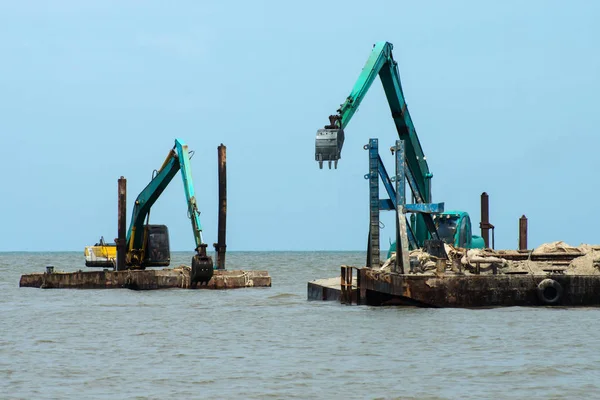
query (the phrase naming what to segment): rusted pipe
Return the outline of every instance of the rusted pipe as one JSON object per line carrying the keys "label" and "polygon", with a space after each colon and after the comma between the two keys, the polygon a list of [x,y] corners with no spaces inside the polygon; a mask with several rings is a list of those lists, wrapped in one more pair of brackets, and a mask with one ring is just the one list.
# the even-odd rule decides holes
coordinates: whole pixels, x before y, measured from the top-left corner
{"label": "rusted pipe", "polygon": [[341,302],[342,304],[346,303],[346,297],[347,271],[347,267],[343,264],[340,268],[340,296]]}
{"label": "rusted pipe", "polygon": [[352,304],[352,291],[353,271],[353,267],[349,266],[342,265],[340,273],[340,286],[341,290],[340,299],[342,304]]}
{"label": "rusted pipe", "polygon": [[481,195],[481,220],[480,225],[481,231],[481,235],[484,241],[486,248],[490,248],[489,241],[489,231],[490,227],[489,218],[489,195],[484,191]]}
{"label": "rusted pipe", "polygon": [[216,253],[216,261],[217,269],[221,270],[225,270],[226,238],[226,225],[227,203],[226,163],[226,147],[222,143],[218,148],[218,177],[219,199],[218,228],[218,241],[214,245]]}
{"label": "rusted pipe", "polygon": [[127,219],[126,212],[126,187],[127,181],[122,175],[118,181],[118,236],[115,240],[117,253],[116,268],[117,272],[126,269],[125,261],[126,255],[126,223]]}
{"label": "rusted pipe", "polygon": [[340,269],[340,296],[341,302],[343,305],[346,301],[346,282],[347,277],[346,266],[342,265]]}
{"label": "rusted pipe", "polygon": [[521,215],[523,216],[519,219],[519,251],[527,251],[527,237],[528,221],[525,215]]}

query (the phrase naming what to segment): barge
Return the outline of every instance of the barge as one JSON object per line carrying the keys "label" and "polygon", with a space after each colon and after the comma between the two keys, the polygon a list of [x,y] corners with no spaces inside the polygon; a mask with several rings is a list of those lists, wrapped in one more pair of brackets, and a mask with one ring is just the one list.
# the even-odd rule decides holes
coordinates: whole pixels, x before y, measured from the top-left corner
{"label": "barge", "polygon": [[47,267],[45,272],[26,274],[21,276],[19,286],[24,287],[30,287],[46,289],[56,288],[65,289],[115,289],[124,288],[136,290],[150,290],[174,288],[187,289],[226,289],[256,287],[271,287],[271,278],[267,271],[253,270],[246,271],[242,270],[215,270],[210,280],[206,284],[192,283],[191,278],[191,268],[186,265],[175,268],[118,271],[106,269],[99,271],[83,271],[67,272],[55,271],[53,267]]}
{"label": "barge", "polygon": [[527,306],[600,306],[600,247],[587,245],[572,247],[560,241],[543,245],[533,251],[474,249],[456,249],[446,245],[447,258],[436,257],[421,250],[412,251],[410,255],[411,269],[405,273],[397,273],[390,268],[395,261],[393,256],[378,268],[341,266],[339,278],[315,280],[308,283],[308,300],[338,301],[348,304],[375,305],[394,305],[428,307],[457,307],[461,308]]}

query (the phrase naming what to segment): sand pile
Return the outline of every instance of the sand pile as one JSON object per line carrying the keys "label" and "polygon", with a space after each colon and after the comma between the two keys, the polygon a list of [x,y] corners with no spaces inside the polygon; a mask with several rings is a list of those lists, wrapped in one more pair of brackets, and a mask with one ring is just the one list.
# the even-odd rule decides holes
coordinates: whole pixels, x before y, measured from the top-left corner
{"label": "sand pile", "polygon": [[534,249],[532,254],[536,255],[539,254],[554,254],[558,253],[569,254],[582,253],[581,248],[571,246],[562,241],[555,241],[557,242],[545,243]]}
{"label": "sand pile", "polygon": [[[575,247],[560,241],[543,244],[526,255],[528,259],[520,260],[515,258],[524,257],[523,253],[504,251],[497,251],[478,249],[463,249],[445,245],[445,249],[448,256],[445,273],[475,274],[478,268],[480,274],[494,274],[527,273],[537,275],[543,275],[551,273],[561,273],[569,275],[600,275],[600,247],[586,244]],[[406,273],[423,274],[436,274],[438,259],[419,248],[410,252],[411,269]],[[391,257],[383,263],[381,270],[390,272],[395,261],[395,253],[392,253]],[[546,260],[535,260],[542,257]],[[564,253],[564,257],[559,256]]]}

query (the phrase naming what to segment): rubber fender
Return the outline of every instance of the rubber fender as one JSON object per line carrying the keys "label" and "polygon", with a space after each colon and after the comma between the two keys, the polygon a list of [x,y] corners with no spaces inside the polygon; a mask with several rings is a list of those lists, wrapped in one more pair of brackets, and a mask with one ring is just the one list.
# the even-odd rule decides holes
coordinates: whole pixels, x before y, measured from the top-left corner
{"label": "rubber fender", "polygon": [[549,305],[559,304],[563,294],[563,288],[560,283],[552,279],[547,278],[543,280],[538,284],[537,289],[537,293],[538,297],[542,303]]}

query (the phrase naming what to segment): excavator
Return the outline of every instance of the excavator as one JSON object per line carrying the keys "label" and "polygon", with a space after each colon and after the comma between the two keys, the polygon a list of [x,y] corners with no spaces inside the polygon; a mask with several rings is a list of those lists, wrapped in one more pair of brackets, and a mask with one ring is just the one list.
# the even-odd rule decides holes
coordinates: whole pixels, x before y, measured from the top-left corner
{"label": "excavator", "polygon": [[[135,201],[131,220],[126,237],[126,250],[125,261],[126,269],[144,269],[148,267],[168,266],[170,262],[170,252],[168,228],[164,225],[149,225],[149,217],[151,208],[177,173],[181,171],[188,210],[196,246],[195,250],[196,254],[192,257],[192,283],[207,283],[212,277],[214,268],[212,258],[206,254],[206,245],[203,240],[202,231],[192,178],[190,160],[190,153],[186,144],[181,139],[176,139],[174,147],[170,151],[162,165],[155,173],[149,184],[140,192]],[[115,243],[106,243],[102,237],[99,242],[92,246],[85,247],[84,252],[87,267],[94,267],[115,268],[116,264],[117,247]]]}
{"label": "excavator", "polygon": [[[319,167],[323,169],[323,162],[327,162],[331,170],[332,160],[336,169],[340,158],[344,140],[345,130],[375,79],[379,75],[389,105],[399,138],[405,142],[407,167],[414,179],[410,182],[413,195],[413,203],[416,199],[421,203],[431,203],[431,174],[422,148],[410,115],[401,86],[398,66],[392,55],[393,44],[383,41],[376,43],[363,69],[350,94],[334,115],[329,115],[329,124],[317,131],[315,146],[315,160],[319,163]],[[412,214],[410,227],[418,247],[422,247],[425,241],[433,236],[442,240],[448,244],[464,248],[484,248],[484,241],[481,237],[472,235],[470,217],[466,211],[448,211],[435,214]],[[391,244],[390,252],[395,251],[396,242]]]}

